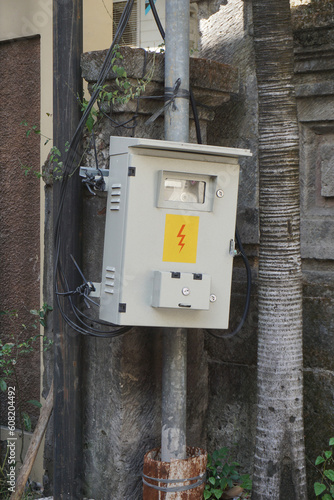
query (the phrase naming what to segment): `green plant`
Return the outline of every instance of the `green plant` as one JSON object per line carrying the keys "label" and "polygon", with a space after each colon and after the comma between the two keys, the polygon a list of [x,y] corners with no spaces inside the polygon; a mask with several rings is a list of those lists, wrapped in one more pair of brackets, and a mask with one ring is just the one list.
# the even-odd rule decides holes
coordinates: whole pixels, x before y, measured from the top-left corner
{"label": "green plant", "polygon": [[239,463],[231,460],[229,448],[224,447],[214,451],[212,455],[208,455],[207,472],[207,478],[203,496],[205,500],[222,498],[224,492],[230,489],[237,484],[244,490],[251,491],[252,483],[249,475],[245,474],[241,475],[238,470]]}
{"label": "green plant", "polygon": [[324,500],[330,500],[334,499],[334,459],[333,454],[334,440],[333,436],[329,441],[330,449],[323,451],[321,455],[316,458],[315,465],[317,469],[321,475],[321,482],[314,482],[314,489],[317,499],[318,497]]}
{"label": "green plant", "polygon": [[26,136],[27,137],[31,134],[35,134],[45,138],[45,140],[44,145],[49,144],[47,143],[52,140],[48,137],[41,133],[41,132],[38,126],[36,125],[29,126],[29,124],[26,120],[22,120],[24,121],[21,121],[20,125],[27,127]]}
{"label": "green plant", "polygon": [[[100,87],[93,86],[93,90],[99,90],[98,99],[97,98],[98,109],[94,107],[91,110],[85,124],[89,132],[91,133],[96,123],[101,116],[101,109],[110,107],[111,104],[125,104],[133,99],[139,98],[145,91],[153,76],[155,63],[155,54],[153,54],[153,63],[150,68],[142,79],[138,79],[135,85],[128,78],[125,68],[118,63],[123,60],[123,56],[119,50],[119,46],[117,44],[113,51],[113,56],[111,60],[111,69],[115,76],[116,89],[114,88],[110,89],[108,85],[104,85]],[[77,96],[78,101],[81,106],[81,111],[84,112],[90,103],[85,99],[82,100]]]}
{"label": "green plant", "polygon": [[[31,330],[36,331],[39,325],[46,326],[46,317],[49,311],[52,311],[52,307],[44,303],[41,308],[29,310],[33,318],[29,325],[20,322],[18,312],[15,310],[0,311],[0,316],[9,324],[11,331],[9,335],[9,341],[4,343],[0,338],[0,390],[3,392],[8,391],[8,400],[14,406],[14,410],[10,410],[8,417],[8,425],[9,435],[13,436],[15,429],[15,416],[17,415],[22,431],[22,437],[20,457],[21,463],[24,443],[24,430],[31,431],[31,420],[29,414],[23,410],[23,403],[18,374],[18,368],[23,357],[29,356],[35,349],[40,347],[38,340],[43,339],[43,350],[47,350],[53,342],[44,336],[37,333],[28,337]],[[8,460],[9,449],[7,446],[4,456],[0,456],[0,498],[9,499],[10,495],[10,491],[8,488],[8,482],[9,464],[13,464],[12,459]],[[27,491],[22,498],[27,499],[36,498],[32,491]],[[42,406],[40,402],[33,399],[26,402],[39,408]]]}
{"label": "green plant", "polygon": [[[119,50],[119,46],[115,45],[111,62],[111,69],[115,76],[116,88],[110,89],[108,85],[104,85],[99,87],[94,86],[93,91],[98,90],[97,107],[93,106],[85,123],[88,132],[91,133],[98,120],[103,116],[103,109],[108,110],[113,103],[125,104],[131,100],[139,98],[145,91],[153,76],[155,64],[155,54],[153,54],[153,61],[148,70],[142,79],[138,79],[135,85],[128,78],[125,68],[118,63],[123,60],[123,56]],[[47,184],[52,184],[52,180],[61,180],[63,177],[63,161],[60,151],[57,146],[53,146],[50,150],[49,154],[42,168],[42,172],[29,165],[21,164],[21,168],[26,176],[31,173],[38,178],[42,177]],[[38,135],[45,139],[44,145],[48,144],[52,139],[43,134],[37,125],[31,125],[26,120],[22,120],[20,124],[26,128],[25,136]],[[89,105],[89,101],[77,95],[77,100],[81,108],[84,113]],[[65,143],[65,152],[69,151],[69,143]],[[47,116],[52,116],[48,112]]]}
{"label": "green plant", "polygon": [[[0,315],[5,322],[7,320],[11,329],[9,340],[4,343],[0,338],[0,389],[3,393],[8,390],[8,399],[14,406],[14,397],[17,411],[10,411],[10,416],[11,420],[8,419],[8,423],[9,435],[13,436],[15,429],[15,414],[17,415],[22,431],[26,430],[31,431],[31,420],[29,414],[23,410],[23,400],[20,388],[18,373],[18,368],[22,358],[30,355],[35,349],[40,347],[38,340],[43,339],[43,350],[47,350],[53,342],[38,333],[29,336],[31,330],[36,331],[39,325],[46,326],[46,316],[53,308],[44,302],[41,308],[29,310],[34,320],[28,325],[24,324],[19,321],[19,316],[17,310],[4,310],[0,311]],[[10,493],[8,486],[8,468],[11,461],[8,460],[9,449],[7,446],[4,456],[0,456],[0,498],[9,499]],[[31,499],[35,497],[32,491],[27,491],[22,498],[27,499]],[[40,401],[30,400],[26,402],[37,407],[41,407]],[[24,443],[24,432],[22,432],[22,437],[20,457],[21,463]]]}
{"label": "green plant", "polygon": [[[27,333],[31,330],[37,330],[38,324],[44,327],[47,313],[52,310],[52,307],[45,303],[40,309],[36,309],[30,310],[30,314],[35,318],[30,325],[20,324],[17,311],[13,310],[0,311],[0,315],[6,317],[14,329],[10,335],[10,341],[5,343],[0,338],[0,390],[6,392],[9,381],[15,382],[17,390],[18,414],[22,429],[31,430],[31,420],[27,412],[22,411],[22,402],[20,394],[20,389],[17,370],[18,363],[22,357],[28,355],[34,351],[38,339],[43,338],[43,349],[47,350],[52,343],[52,341],[37,333],[28,337]],[[40,403],[35,400],[29,400],[28,403],[35,406],[40,407]]]}
{"label": "green plant", "polygon": [[[52,165],[52,176],[54,180],[59,180],[62,178],[63,168],[63,162],[61,158],[61,152],[56,146],[52,146],[48,155],[47,162],[50,165]],[[37,125],[30,125],[25,119],[19,124],[27,128],[25,135],[28,137],[32,134],[38,135],[45,139],[44,145],[47,145],[51,140],[51,138],[44,135],[41,131]],[[38,170],[34,170],[34,167],[23,164],[21,162],[21,168],[26,176],[31,173],[38,178],[44,177],[45,172],[41,172]],[[69,144],[70,143],[66,142],[65,147],[65,152],[67,152],[69,148]],[[51,116],[50,114],[47,115]]]}

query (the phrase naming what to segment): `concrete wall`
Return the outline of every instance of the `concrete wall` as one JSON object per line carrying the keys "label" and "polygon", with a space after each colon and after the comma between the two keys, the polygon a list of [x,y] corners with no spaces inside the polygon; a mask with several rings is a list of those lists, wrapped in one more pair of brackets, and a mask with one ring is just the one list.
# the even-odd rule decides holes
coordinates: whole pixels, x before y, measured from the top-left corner
{"label": "concrete wall", "polygon": [[[13,333],[15,339],[22,341],[36,334],[36,330],[31,329],[25,330],[22,325],[29,326],[35,321],[29,310],[39,308],[40,292],[40,263],[39,182],[32,173],[25,177],[24,169],[30,167],[39,172],[39,136],[26,137],[26,128],[19,124],[25,120],[31,125],[39,125],[40,101],[39,83],[40,73],[40,41],[38,37],[21,41],[5,42],[0,43],[0,61],[2,80],[0,95],[1,104],[0,113],[1,132],[0,159],[2,177],[0,203],[0,272],[2,285],[0,310],[17,310],[19,316],[18,320],[13,322],[2,316],[0,325],[2,342],[11,342]],[[22,358],[18,365],[20,391],[24,402],[30,399],[39,399],[39,343],[37,340],[35,352],[27,357],[26,361]],[[33,406],[25,404],[24,409],[32,415],[35,422],[38,412]],[[1,411],[1,423],[6,424],[6,415]],[[26,75],[24,79],[17,78],[18,73]]]}
{"label": "concrete wall", "polygon": [[[0,167],[2,177],[0,191],[0,273],[1,279],[0,310],[17,311],[18,319],[0,315],[0,336],[3,343],[22,342],[39,333],[39,324],[35,330],[32,325],[37,318],[28,311],[39,308],[40,300],[40,194],[39,180],[31,172],[26,176],[23,171],[28,168],[38,172],[40,162],[39,147],[40,137],[34,134],[26,138],[26,128],[19,124],[25,119],[30,125],[39,125],[40,117],[40,37],[30,38],[31,39],[0,42],[0,65],[1,69],[0,108],[1,137],[0,144]],[[37,420],[40,410],[27,402],[32,399],[39,400],[40,392],[40,365],[39,338],[33,343],[34,351],[21,356],[16,363],[17,381],[13,376],[9,385],[14,385],[16,390],[16,427],[21,430],[22,424],[19,418],[19,408],[29,414],[33,428]],[[0,425],[6,426],[0,428],[0,453],[4,464],[8,432],[7,391],[0,394]],[[17,462],[20,462],[22,435],[18,430],[15,449]],[[41,481],[42,477],[37,465],[30,476],[35,480]],[[31,436],[25,435],[23,457]],[[41,467],[42,453],[35,462]]]}

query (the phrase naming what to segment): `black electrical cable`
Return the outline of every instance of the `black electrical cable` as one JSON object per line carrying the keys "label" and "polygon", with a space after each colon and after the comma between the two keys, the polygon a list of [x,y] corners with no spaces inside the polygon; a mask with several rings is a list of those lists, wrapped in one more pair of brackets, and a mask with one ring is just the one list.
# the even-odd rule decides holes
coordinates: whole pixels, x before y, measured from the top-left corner
{"label": "black electrical cable", "polygon": [[[111,68],[111,63],[114,49],[121,38],[129,20],[134,2],[134,0],[128,0],[125,6],[113,40],[101,69],[99,77],[94,89],[90,100],[71,139],[65,160],[61,184],[57,217],[55,223],[54,245],[55,249],[55,258],[54,277],[56,300],[61,315],[64,321],[75,330],[84,335],[90,335],[98,337],[115,337],[125,333],[131,329],[131,327],[119,327],[107,332],[98,330],[86,324],[80,319],[81,326],[74,321],[65,313],[61,298],[67,296],[72,311],[75,317],[79,320],[77,311],[79,311],[72,300],[73,292],[78,293],[78,288],[74,291],[69,288],[68,284],[63,272],[60,256],[62,227],[63,207],[68,183],[75,168],[77,168],[75,161],[78,155],[78,150],[83,129],[93,106],[97,99],[101,88]],[[90,321],[97,324],[104,325],[102,321],[90,319]],[[58,289],[60,285],[62,290]]]}
{"label": "black electrical cable", "polygon": [[244,262],[246,268],[247,278],[247,284],[246,297],[244,309],[242,317],[238,325],[233,331],[221,334],[218,334],[211,330],[206,330],[209,334],[217,338],[222,339],[228,339],[233,337],[238,334],[247,319],[250,303],[251,290],[252,282],[251,270],[249,262],[242,245],[239,233],[237,227],[235,233],[240,255]]}
{"label": "black electrical cable", "polygon": [[121,123],[118,122],[112,119],[106,112],[102,110],[100,104],[98,103],[99,110],[103,116],[104,115],[111,123],[113,128],[118,128],[123,127],[123,128],[131,130],[135,128],[136,126],[136,124],[129,126],[128,125],[130,122],[135,120],[138,116],[136,113],[134,116],[127,120]]}
{"label": "black electrical cable", "polygon": [[[60,311],[63,318],[71,327],[80,333],[87,335],[92,335],[96,337],[101,337],[105,338],[109,337],[113,338],[118,336],[129,331],[130,327],[125,326],[121,327],[109,323],[109,325],[118,327],[112,331],[108,330],[109,331],[98,330],[88,325],[78,318],[78,314],[76,313],[80,312],[74,304],[71,296],[68,297],[70,306],[75,317],[79,319],[81,323],[85,325],[88,330],[83,328],[72,320],[66,315],[61,307],[60,307]],[[62,273],[62,279],[63,287],[69,289],[68,284],[65,276]],[[106,324],[104,322],[92,319],[93,318],[85,317],[92,322],[100,324],[105,326]],[[59,306],[60,306],[59,300],[59,293],[56,294],[57,302]]]}
{"label": "black electrical cable", "polygon": [[[252,281],[250,264],[243,248],[237,227],[236,226],[235,235],[240,254],[245,264],[247,279],[247,284],[246,299],[242,317],[238,325],[232,332],[228,332],[224,334],[216,334],[214,331],[206,330],[210,335],[220,339],[228,339],[233,337],[238,334],[245,322],[248,314],[250,302],[251,289]],[[189,90],[190,94],[190,98],[196,130],[197,140],[198,144],[202,144],[200,126],[197,108],[191,87]],[[149,0],[152,12],[159,31],[162,38],[165,40],[165,33],[155,6],[154,0]]]}

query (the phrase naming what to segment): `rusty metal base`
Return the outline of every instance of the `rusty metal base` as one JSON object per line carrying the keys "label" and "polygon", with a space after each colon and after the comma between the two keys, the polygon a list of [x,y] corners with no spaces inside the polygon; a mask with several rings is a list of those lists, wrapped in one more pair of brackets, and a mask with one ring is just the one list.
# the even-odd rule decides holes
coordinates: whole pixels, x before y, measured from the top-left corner
{"label": "rusty metal base", "polygon": [[156,448],[148,452],[144,457],[143,478],[143,500],[202,500],[205,483],[205,477],[207,461],[207,451],[196,447],[187,447],[187,458],[183,460],[171,460],[171,462],[161,462],[161,448]]}

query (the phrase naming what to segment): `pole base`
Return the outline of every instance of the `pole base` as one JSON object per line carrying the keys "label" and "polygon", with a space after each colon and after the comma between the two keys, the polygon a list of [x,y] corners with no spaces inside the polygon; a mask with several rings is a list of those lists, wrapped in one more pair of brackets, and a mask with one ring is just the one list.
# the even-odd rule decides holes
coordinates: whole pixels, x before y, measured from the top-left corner
{"label": "pole base", "polygon": [[143,500],[202,500],[206,477],[207,453],[205,450],[195,447],[187,447],[187,458],[182,460],[172,458],[171,462],[161,462],[161,448],[156,448],[151,450],[144,456],[143,479]]}

